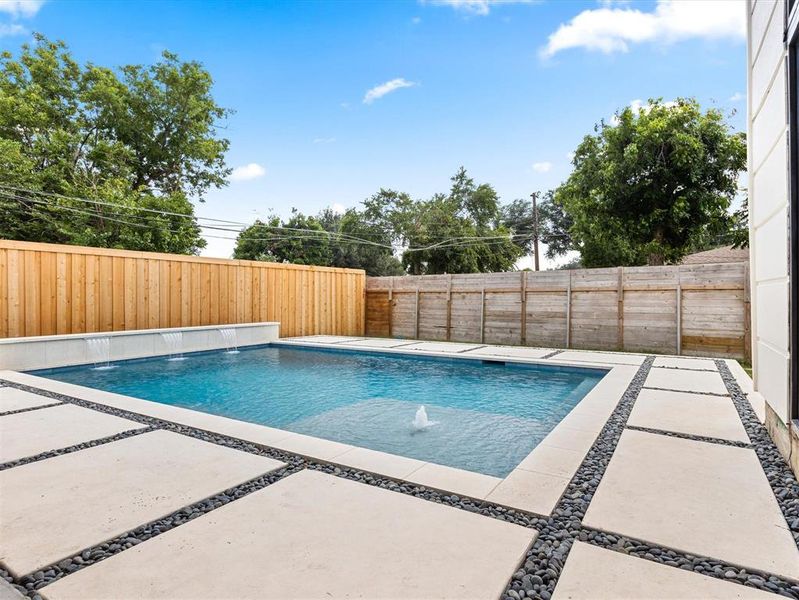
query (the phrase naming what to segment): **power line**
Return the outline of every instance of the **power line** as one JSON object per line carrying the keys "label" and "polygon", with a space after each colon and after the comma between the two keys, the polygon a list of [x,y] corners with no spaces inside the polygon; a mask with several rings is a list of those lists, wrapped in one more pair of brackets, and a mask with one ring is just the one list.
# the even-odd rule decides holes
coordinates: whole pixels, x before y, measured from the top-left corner
{"label": "power line", "polygon": [[[403,248],[402,252],[413,252],[426,251],[434,249],[463,248],[479,245],[494,245],[512,241],[521,241],[531,238],[530,234],[513,234],[504,236],[462,236],[452,238],[426,246]],[[28,198],[0,190],[0,198],[15,200],[22,203],[31,203],[52,209],[63,210],[143,229],[153,229],[150,224],[137,223],[119,218],[116,213],[112,216],[91,211],[52,203],[40,199]],[[267,237],[258,237],[248,238],[254,241],[269,241],[298,239],[319,240],[326,235],[341,237],[337,234],[321,230],[275,227],[276,229],[301,232],[289,235],[274,234]],[[350,239],[344,238],[336,241],[342,245],[363,243],[394,251],[394,246],[382,244],[356,238]],[[240,234],[241,230],[195,223],[198,228],[214,230]],[[236,237],[221,236],[204,233],[204,237],[236,241]],[[134,209],[138,207],[127,207],[105,202],[99,204],[117,209]],[[160,215],[167,214],[188,217],[188,215],[164,212],[152,209],[142,209]],[[161,229],[173,233],[183,233],[177,230],[162,225]],[[213,221],[224,222],[223,220],[212,219]],[[68,199],[72,198],[65,196],[61,196]]]}

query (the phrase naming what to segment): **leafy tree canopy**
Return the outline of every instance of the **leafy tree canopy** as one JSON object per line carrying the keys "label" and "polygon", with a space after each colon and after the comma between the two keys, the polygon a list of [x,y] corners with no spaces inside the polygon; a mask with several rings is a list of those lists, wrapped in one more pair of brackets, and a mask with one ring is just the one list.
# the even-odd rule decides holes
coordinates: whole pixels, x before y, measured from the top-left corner
{"label": "leafy tree canopy", "polygon": [[647,107],[639,109],[628,107],[618,113],[612,123],[601,122],[593,135],[587,135],[576,150],[573,171],[568,180],[555,190],[554,200],[573,221],[569,229],[573,245],[581,252],[582,262],[587,267],[670,263],[679,261],[700,240],[712,239],[731,230],[729,207],[738,190],[738,176],[745,169],[746,149],[744,134],[732,132],[721,112],[715,108],[703,112],[694,99],[678,99],[674,104],[652,99]]}
{"label": "leafy tree canopy", "polygon": [[[0,221],[0,237],[15,239],[194,254],[205,245],[193,216],[192,198],[201,200],[209,189],[225,185],[229,172],[223,159],[229,142],[218,135],[217,124],[230,113],[213,102],[211,77],[199,62],[181,62],[176,55],[165,52],[159,62],[151,66],[129,65],[115,70],[91,64],[80,65],[73,59],[66,45],[36,34],[33,44],[24,44],[17,58],[7,52],[0,54],[0,165],[4,188],[0,189],[0,208],[6,217]],[[137,211],[137,207],[173,213],[179,216]],[[103,204],[82,202],[74,198],[102,199]]]}

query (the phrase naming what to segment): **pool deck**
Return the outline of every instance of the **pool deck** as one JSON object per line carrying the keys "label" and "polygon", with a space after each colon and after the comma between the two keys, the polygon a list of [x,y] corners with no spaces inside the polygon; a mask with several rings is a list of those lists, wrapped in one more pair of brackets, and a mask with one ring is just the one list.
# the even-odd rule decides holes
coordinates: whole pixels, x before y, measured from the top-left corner
{"label": "pool deck", "polygon": [[765,433],[763,402],[736,361],[438,342],[315,336],[281,340],[281,344],[393,353],[607,368],[609,373],[508,477],[502,479],[10,371],[0,372],[0,570],[0,599],[20,597],[17,590],[48,600],[118,598],[496,598],[617,599],[799,597],[799,485]]}

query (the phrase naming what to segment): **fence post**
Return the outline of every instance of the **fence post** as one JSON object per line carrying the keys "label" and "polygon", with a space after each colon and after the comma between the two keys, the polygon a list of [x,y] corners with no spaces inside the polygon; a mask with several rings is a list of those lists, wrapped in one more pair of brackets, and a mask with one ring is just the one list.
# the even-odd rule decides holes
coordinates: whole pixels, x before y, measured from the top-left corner
{"label": "fence post", "polygon": [[420,292],[417,281],[417,287],[415,293],[415,331],[414,338],[419,340],[419,312],[420,314],[419,308]]}
{"label": "fence post", "polygon": [[526,345],[526,287],[527,271],[522,271],[521,274],[521,332],[520,341],[522,346]]}
{"label": "fence post", "polygon": [[570,348],[571,310],[571,302],[572,280],[572,272],[570,268],[567,273],[569,274],[567,287],[566,310],[566,338],[565,345],[567,349]]}
{"label": "fence post", "polygon": [[388,294],[388,337],[391,338],[392,336],[393,312],[393,294],[394,278],[393,275],[390,279]]}
{"label": "fence post", "polygon": [[620,351],[624,349],[624,298],[623,275],[623,267],[618,267],[618,280],[617,293],[618,309],[617,307],[618,315],[618,340],[617,344]]}
{"label": "fence post", "polygon": [[446,302],[446,340],[449,341],[451,340],[451,304],[452,282],[452,277],[451,273],[448,277],[447,297]]}
{"label": "fence post", "polygon": [[682,346],[681,335],[682,318],[681,311],[681,303],[682,297],[681,282],[679,278],[679,272],[678,274],[678,281],[676,289],[676,354],[681,355]]}
{"label": "fence post", "polygon": [[484,343],[485,336],[484,332],[485,314],[485,297],[486,291],[484,285],[481,291],[481,307],[480,330],[480,343]]}

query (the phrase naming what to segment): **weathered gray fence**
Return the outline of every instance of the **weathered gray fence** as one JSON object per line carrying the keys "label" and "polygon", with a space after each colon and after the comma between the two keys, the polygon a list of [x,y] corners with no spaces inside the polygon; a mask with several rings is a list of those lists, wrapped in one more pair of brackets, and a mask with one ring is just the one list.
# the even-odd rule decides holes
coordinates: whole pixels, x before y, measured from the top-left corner
{"label": "weathered gray fence", "polygon": [[385,277],[369,277],[366,284],[366,334],[372,336],[492,343],[563,348],[598,349],[746,358],[750,355],[748,263],[719,264],[480,274]]}

